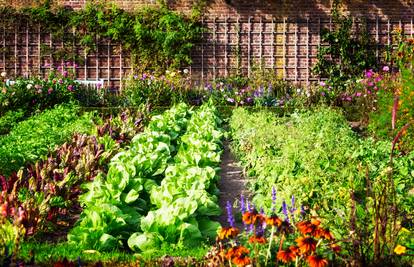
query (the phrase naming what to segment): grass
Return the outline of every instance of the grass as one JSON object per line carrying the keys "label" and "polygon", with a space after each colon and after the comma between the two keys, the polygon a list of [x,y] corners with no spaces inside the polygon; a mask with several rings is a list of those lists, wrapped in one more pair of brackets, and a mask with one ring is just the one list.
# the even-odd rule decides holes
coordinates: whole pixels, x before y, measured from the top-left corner
{"label": "grass", "polygon": [[33,260],[35,264],[42,266],[49,266],[54,263],[65,259],[77,262],[78,258],[83,263],[92,263],[101,262],[105,264],[121,264],[126,266],[130,266],[139,263],[145,266],[150,266],[163,261],[163,257],[167,255],[176,258],[180,258],[175,260],[178,266],[186,266],[193,262],[200,262],[206,254],[209,249],[207,245],[192,248],[164,247],[154,253],[148,254],[140,254],[127,251],[114,250],[110,252],[101,252],[93,250],[83,250],[74,245],[69,244],[64,242],[55,244],[51,243],[26,242],[21,244],[20,250],[18,255],[18,259],[27,263]]}

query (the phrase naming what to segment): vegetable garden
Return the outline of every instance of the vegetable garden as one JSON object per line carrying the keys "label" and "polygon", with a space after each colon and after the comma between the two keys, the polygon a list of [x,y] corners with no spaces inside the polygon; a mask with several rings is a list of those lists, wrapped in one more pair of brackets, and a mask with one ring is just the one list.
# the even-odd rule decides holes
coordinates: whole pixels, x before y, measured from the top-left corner
{"label": "vegetable garden", "polygon": [[[292,84],[280,79],[270,71],[259,69],[249,77],[238,75],[221,78],[199,86],[192,81],[185,66],[190,60],[190,51],[199,29],[195,20],[164,8],[152,17],[148,11],[133,15],[117,8],[90,7],[85,11],[61,13],[44,6],[38,9],[13,10],[6,13],[34,20],[34,14],[43,14],[42,20],[62,18],[71,26],[83,29],[81,40],[88,39],[92,18],[94,8],[99,12],[100,30],[109,38],[120,40],[118,33],[129,34],[126,45],[132,45],[138,32],[143,45],[146,39],[159,43],[161,34],[175,38],[172,43],[189,42],[183,47],[168,48],[159,44],[156,51],[134,45],[131,52],[150,60],[154,55],[158,59],[133,70],[123,82],[123,91],[113,92],[101,87],[90,89],[75,78],[77,63],[62,60],[44,75],[14,78],[8,72],[0,72],[0,266],[312,266],[412,266],[414,262],[414,117],[413,108],[414,86],[413,57],[414,41],[400,29],[393,33],[395,43],[385,50],[386,56],[382,62],[375,62],[369,48],[369,41],[352,32],[352,21],[335,11],[336,27],[325,32],[323,38],[328,43],[319,50],[318,62],[314,70],[322,81],[308,85]],[[114,17],[120,19],[114,26],[104,22]],[[156,28],[158,22],[165,26],[165,31]],[[184,34],[191,28],[191,37]],[[231,183],[222,179],[236,179]],[[345,33],[346,38],[335,38]]]}

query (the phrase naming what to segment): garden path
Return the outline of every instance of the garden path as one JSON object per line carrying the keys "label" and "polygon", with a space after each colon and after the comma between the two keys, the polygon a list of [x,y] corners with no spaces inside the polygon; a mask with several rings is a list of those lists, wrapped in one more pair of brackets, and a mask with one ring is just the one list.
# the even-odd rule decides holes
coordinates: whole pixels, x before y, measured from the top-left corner
{"label": "garden path", "polygon": [[226,210],[226,204],[228,200],[233,204],[236,202],[239,207],[240,195],[243,194],[246,198],[249,194],[246,188],[247,178],[244,176],[242,167],[239,166],[233,155],[230,150],[228,140],[224,144],[224,151],[222,157],[221,166],[221,178],[219,182],[218,187],[220,191],[219,200],[219,204],[222,209],[222,214],[219,218],[219,222],[224,226],[228,226]]}

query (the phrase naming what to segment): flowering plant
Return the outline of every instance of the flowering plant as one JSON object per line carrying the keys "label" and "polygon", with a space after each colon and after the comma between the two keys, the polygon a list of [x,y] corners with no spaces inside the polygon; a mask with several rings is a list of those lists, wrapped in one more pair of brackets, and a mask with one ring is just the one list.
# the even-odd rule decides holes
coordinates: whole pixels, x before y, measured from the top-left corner
{"label": "flowering plant", "polygon": [[328,266],[329,260],[333,260],[336,254],[337,256],[341,249],[329,229],[322,227],[321,221],[314,217],[308,218],[303,208],[297,209],[295,205],[295,198],[292,197],[290,208],[283,200],[282,209],[282,214],[277,215],[275,208],[276,191],[273,189],[272,208],[270,214],[265,214],[262,208],[259,212],[258,210],[247,202],[246,205],[242,195],[241,202],[241,210],[242,215],[243,231],[236,227],[231,204],[227,202],[227,210],[229,227],[222,227],[219,231],[216,244],[210,253],[209,258],[218,262],[222,265],[237,266],[277,266],[281,264],[300,266],[305,263],[312,267],[321,267]]}
{"label": "flowering plant", "polygon": [[74,70],[75,66],[71,63],[63,63],[56,67],[51,66],[46,78],[35,77],[25,78],[20,77],[15,79],[14,81],[9,80],[6,73],[1,73],[2,78],[0,80],[0,114],[4,113],[9,110],[14,110],[20,108],[27,110],[42,110],[46,108],[51,107],[57,104],[68,102],[74,100],[74,96],[79,86],[75,79]]}

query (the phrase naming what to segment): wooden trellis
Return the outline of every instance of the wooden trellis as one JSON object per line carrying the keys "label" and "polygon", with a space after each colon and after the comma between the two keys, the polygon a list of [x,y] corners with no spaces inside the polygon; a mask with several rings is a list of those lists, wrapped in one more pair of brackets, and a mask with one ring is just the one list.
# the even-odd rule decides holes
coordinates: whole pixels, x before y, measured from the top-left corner
{"label": "wooden trellis", "polygon": [[[204,32],[203,40],[194,50],[192,58],[194,62],[190,67],[190,72],[194,80],[204,83],[220,77],[241,73],[249,76],[256,70],[271,70],[276,75],[285,80],[303,83],[317,81],[317,77],[313,76],[310,70],[316,61],[317,49],[320,44],[320,33],[323,28],[332,28],[332,23],[331,19],[311,18],[296,19],[286,18],[282,19],[263,17],[225,17],[202,20],[203,25],[208,29]],[[39,25],[18,24],[13,29],[3,28],[0,32],[1,44],[0,69],[14,76],[39,74],[43,75],[52,65],[58,63],[53,61],[52,55],[42,54],[42,46],[47,46],[51,49],[64,46],[63,42],[54,39],[51,33],[42,32]],[[76,69],[77,78],[83,80],[104,80],[107,85],[118,88],[122,86],[120,81],[131,72],[130,60],[127,54],[123,53],[122,48],[108,40],[97,40],[97,48],[95,53],[83,56],[84,64],[80,64]],[[401,20],[385,20],[378,18],[362,22],[356,19],[355,24],[365,23],[373,39],[377,42],[375,46],[377,59],[380,60],[382,56],[380,52],[384,45],[391,45],[393,41],[393,31],[398,27],[402,28],[406,33],[412,35],[414,27],[412,18]],[[74,47],[80,55],[84,52],[81,47]]]}

